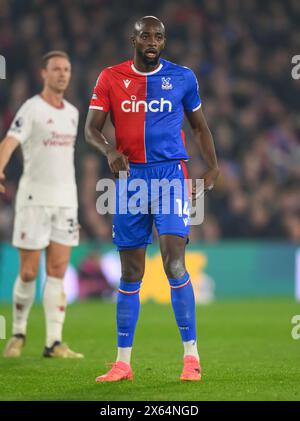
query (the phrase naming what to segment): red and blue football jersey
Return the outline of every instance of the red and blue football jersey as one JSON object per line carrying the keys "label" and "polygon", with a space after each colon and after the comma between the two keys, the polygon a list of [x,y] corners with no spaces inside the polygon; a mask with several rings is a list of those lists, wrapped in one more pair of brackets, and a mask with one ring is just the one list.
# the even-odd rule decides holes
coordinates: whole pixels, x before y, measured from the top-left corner
{"label": "red and blue football jersey", "polygon": [[197,79],[191,69],[161,59],[159,67],[152,72],[144,73],[137,70],[132,60],[104,69],[99,75],[90,104],[90,109],[96,109],[106,112],[110,112],[112,122],[115,128],[116,141],[117,149],[128,157],[130,163],[152,163],[169,160],[185,160],[189,158],[184,145],[181,128],[183,123],[184,111],[193,112],[200,108],[201,104]]}

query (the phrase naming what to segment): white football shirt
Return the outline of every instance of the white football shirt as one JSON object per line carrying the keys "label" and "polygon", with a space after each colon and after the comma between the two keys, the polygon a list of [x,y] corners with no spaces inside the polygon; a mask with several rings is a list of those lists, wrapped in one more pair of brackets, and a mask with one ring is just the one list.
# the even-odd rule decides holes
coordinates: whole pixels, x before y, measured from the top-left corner
{"label": "white football shirt", "polygon": [[20,142],[24,160],[24,170],[19,185],[16,202],[16,207],[33,206],[48,206],[77,207],[77,191],[75,179],[74,156],[74,147],[77,134],[79,111],[67,101],[63,99],[63,108],[57,108],[46,102],[40,95],[36,95],[25,102],[17,113],[6,136],[12,136]]}

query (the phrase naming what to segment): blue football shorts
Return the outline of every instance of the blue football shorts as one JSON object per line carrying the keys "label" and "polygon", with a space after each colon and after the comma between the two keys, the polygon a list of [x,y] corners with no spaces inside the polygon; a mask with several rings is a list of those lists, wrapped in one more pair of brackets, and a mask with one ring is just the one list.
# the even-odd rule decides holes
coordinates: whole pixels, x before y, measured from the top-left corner
{"label": "blue football shorts", "polygon": [[150,164],[136,164],[130,163],[130,175],[126,178],[120,178],[116,180],[116,202],[112,234],[113,242],[119,250],[143,248],[152,242],[153,231],[153,222],[155,225],[159,236],[165,234],[170,234],[182,237],[188,237],[190,226],[189,220],[190,212],[190,206],[188,184],[186,181],[186,171],[184,162],[177,160]]}

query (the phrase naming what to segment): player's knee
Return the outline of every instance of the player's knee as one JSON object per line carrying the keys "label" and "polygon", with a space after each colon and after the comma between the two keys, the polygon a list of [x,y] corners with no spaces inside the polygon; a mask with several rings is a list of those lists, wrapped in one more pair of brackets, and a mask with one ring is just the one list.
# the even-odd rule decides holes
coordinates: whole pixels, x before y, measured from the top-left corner
{"label": "player's knee", "polygon": [[164,266],[165,272],[168,278],[175,279],[180,278],[185,274],[186,270],[184,263],[182,259],[178,259],[166,258],[164,264]]}
{"label": "player's knee", "polygon": [[63,278],[67,269],[68,263],[68,261],[63,261],[59,262],[47,263],[47,275],[53,277],[59,278]]}
{"label": "player's knee", "polygon": [[20,276],[23,282],[31,282],[35,280],[37,276],[38,269],[30,268],[32,267],[22,267],[20,271]]}

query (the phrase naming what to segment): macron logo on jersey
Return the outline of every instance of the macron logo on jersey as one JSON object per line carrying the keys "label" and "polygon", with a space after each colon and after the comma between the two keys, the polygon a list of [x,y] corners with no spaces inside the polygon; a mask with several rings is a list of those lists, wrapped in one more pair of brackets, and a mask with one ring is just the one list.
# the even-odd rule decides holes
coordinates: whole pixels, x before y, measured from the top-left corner
{"label": "macron logo on jersey", "polygon": [[126,79],[128,80],[123,80],[125,86],[127,89],[130,84],[131,82],[131,80]]}
{"label": "macron logo on jersey", "polygon": [[126,112],[126,113],[130,112],[137,113],[141,111],[150,112],[165,112],[163,111],[171,112],[172,110],[172,102],[163,98],[161,98],[158,100],[153,100],[149,102],[142,100],[137,101],[136,96],[132,95],[131,98],[131,102],[130,100],[126,100],[122,101],[121,106],[122,111]]}

